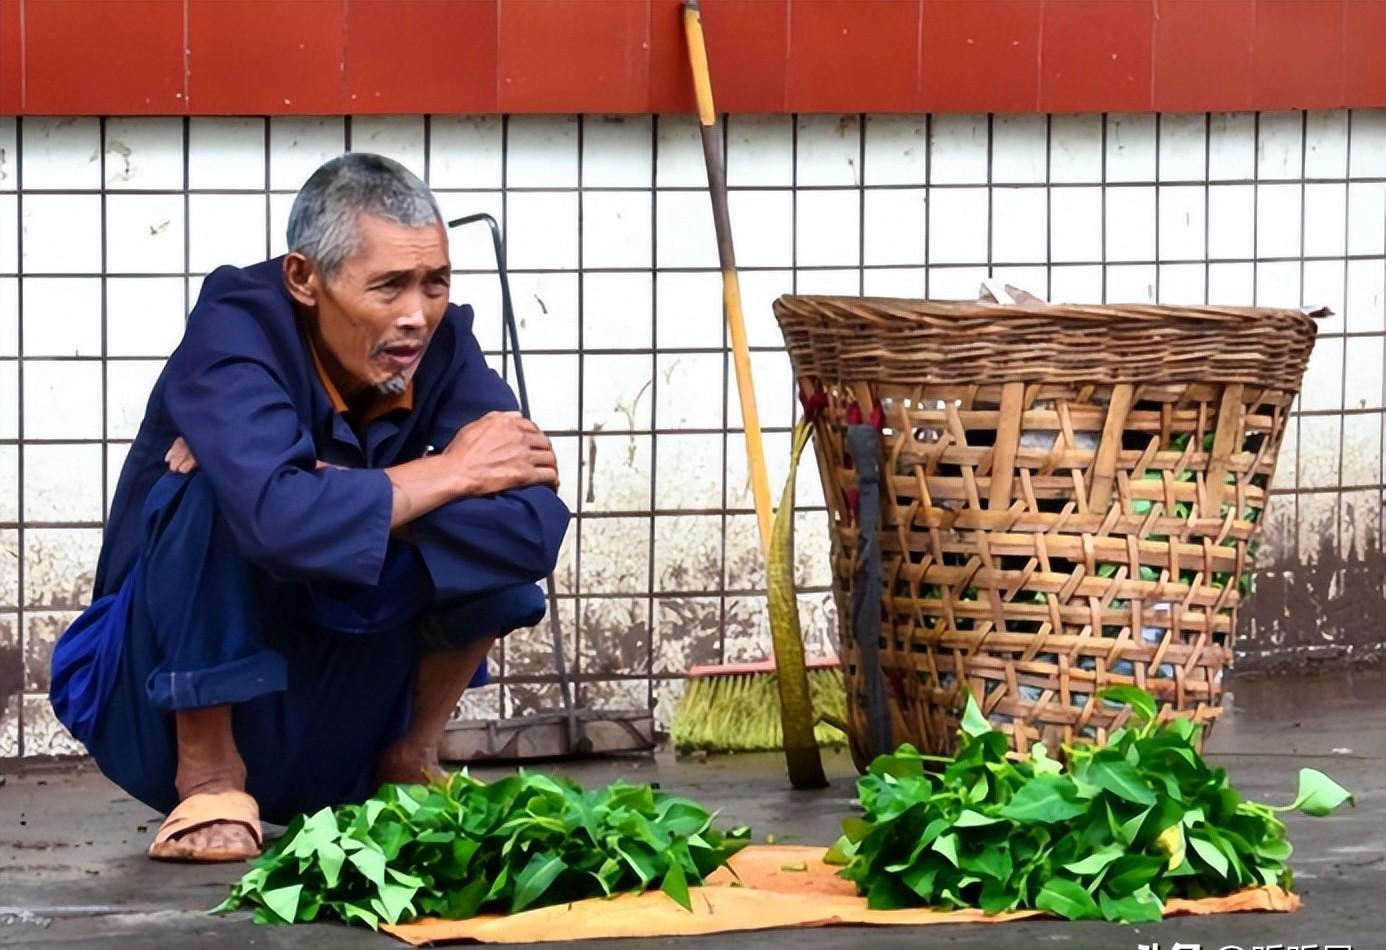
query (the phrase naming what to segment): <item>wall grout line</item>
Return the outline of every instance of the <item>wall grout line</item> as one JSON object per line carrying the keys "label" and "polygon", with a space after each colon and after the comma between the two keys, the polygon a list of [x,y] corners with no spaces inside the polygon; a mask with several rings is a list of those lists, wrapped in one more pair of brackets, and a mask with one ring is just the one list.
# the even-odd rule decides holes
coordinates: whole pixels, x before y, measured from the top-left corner
{"label": "wall grout line", "polygon": [[[1154,267],[1160,265],[1226,265],[1322,263],[1340,263],[1345,255],[1269,255],[1262,257],[1177,258],[1160,261],[1152,258],[1105,262],[1100,259],[1077,259],[1054,262],[1037,259],[994,261],[997,267],[1042,268],[1046,266],[1075,267],[1099,267],[1106,263],[1135,267]],[[792,269],[807,272],[855,270],[855,267],[841,264],[781,264],[737,266],[742,273],[786,273]],[[0,278],[77,278],[100,279],[104,274],[94,271],[36,271],[30,273],[0,272]],[[206,277],[207,271],[114,271],[105,276],[146,279]],[[623,266],[596,266],[584,268],[585,274],[646,274],[650,268],[638,265]],[[544,276],[579,273],[571,268],[518,267],[508,269],[512,274]],[[940,270],[984,269],[989,263],[984,260],[958,262],[938,262],[928,265]],[[718,268],[671,265],[659,268],[664,274],[718,274]],[[868,272],[880,272],[917,270],[920,264],[892,264],[864,265]],[[492,268],[454,268],[452,275],[493,276],[497,272]],[[1383,261],[1383,255],[1374,253],[1346,254],[1347,261],[1372,263]]]}
{"label": "wall grout line", "polygon": [[[585,289],[581,278],[585,256],[583,242],[583,206],[581,198],[584,184],[583,155],[585,144],[585,116],[579,116],[577,120],[577,192],[578,196],[577,241],[577,354],[577,416],[580,427],[585,428],[585,383],[586,361],[583,349],[585,337]],[[578,509],[574,520],[575,542],[575,568],[574,591],[578,598],[575,611],[574,640],[574,654],[570,667],[575,681],[579,680],[583,672],[584,616],[582,597],[585,584],[582,569],[583,509],[586,493],[583,486],[590,490],[594,483],[592,470],[588,469],[585,480],[580,473],[577,497]],[[584,472],[583,463],[588,457],[583,454],[583,438],[579,438],[579,472]],[[576,708],[584,708],[584,697],[576,690],[572,698]],[[506,161],[509,165],[509,144],[507,142]]]}
{"label": "wall grout line", "polygon": [[1108,284],[1109,265],[1108,254],[1107,204],[1108,188],[1108,158],[1109,136],[1108,127],[1110,119],[1109,114],[1104,112],[1100,118],[1100,176],[1101,180],[1100,197],[1100,244],[1101,266],[1101,302],[1105,304],[1109,303]]}
{"label": "wall grout line", "polygon": [[1153,188],[1154,200],[1154,215],[1153,219],[1154,235],[1154,255],[1156,262],[1154,269],[1154,289],[1153,302],[1159,304],[1162,300],[1161,276],[1164,269],[1161,250],[1161,230],[1160,223],[1161,195],[1163,186],[1160,182],[1161,160],[1161,133],[1163,116],[1157,113],[1154,117],[1155,125],[1154,151],[1155,169],[1154,177],[1157,183]]}
{"label": "wall grout line", "polygon": [[[17,755],[23,759],[27,753],[27,737],[23,664],[27,655],[27,633],[23,605],[27,599],[26,552],[26,497],[25,434],[26,430],[25,383],[25,354],[23,324],[25,281],[21,277],[17,282],[16,296],[18,309],[16,352],[17,417],[16,424],[17,448],[16,452],[17,478],[16,512],[18,517],[16,536],[18,559],[16,567],[16,626],[15,635],[20,657],[20,689],[17,694]],[[25,117],[15,117],[16,231],[16,265],[21,275],[24,270],[25,249],[24,230],[24,137],[27,121]]]}
{"label": "wall grout line", "polygon": [[[1349,551],[1343,518],[1344,491],[1343,486],[1343,473],[1345,456],[1346,418],[1347,353],[1345,345],[1340,355],[1340,391],[1338,429],[1337,482],[1338,487],[1336,532],[1339,537],[1339,558],[1344,561],[1348,560]],[[1346,257],[1350,235],[1351,207],[1348,201],[1348,187],[1345,183],[1343,190],[1344,219],[1343,224],[1343,297],[1347,299],[1349,266]],[[1347,112],[1344,134],[1344,172],[1347,179],[1351,179],[1351,142],[1352,132],[1351,113]],[[1307,225],[1304,209],[1308,203],[1307,186],[1301,183],[1301,256],[1305,252]],[[1301,169],[1301,175],[1307,172],[1307,157],[1308,129],[1306,112],[1303,140],[1305,155]],[[1301,276],[1301,305],[1305,299],[1304,280]],[[1301,260],[1301,273],[1303,276],[1305,265]],[[1344,313],[1344,328],[1346,328],[1346,313]],[[1377,511],[1383,506],[1378,503]]]}
{"label": "wall grout line", "polygon": [[[657,132],[658,116],[651,115],[649,125],[650,178],[649,183],[650,217],[649,270],[650,304],[650,417],[653,428],[659,425],[658,308],[657,275],[658,248],[657,157]],[[656,706],[654,682],[657,645],[661,637],[656,609],[655,593],[657,581],[656,567],[658,554],[657,520],[652,514],[648,519],[647,576],[648,603],[647,610],[647,649],[648,655],[647,708],[653,710]],[[649,505],[652,512],[657,508],[659,439],[650,437],[650,466]]]}
{"label": "wall grout line", "polygon": [[[1065,191],[1105,186],[1113,190],[1137,190],[1155,187],[1250,186],[1255,184],[1316,185],[1386,183],[1386,176],[1366,176],[1350,179],[1339,177],[1244,178],[1140,179],[1105,182],[1097,179],[1048,182],[998,179],[991,183],[996,187],[1031,191],[1050,190]],[[183,189],[137,188],[115,189],[121,196],[260,196],[262,188],[204,187]],[[828,184],[779,185],[762,183],[728,185],[728,192],[772,193],[855,192],[860,185]],[[30,196],[99,196],[102,188],[34,188],[27,191]],[[571,194],[577,190],[572,186],[516,185],[507,190],[512,194]],[[495,194],[496,188],[487,186],[440,187],[434,190],[438,195]],[[590,185],[582,190],[594,193],[645,193],[646,187],[621,185]],[[870,184],[866,190],[886,192],[917,190],[924,182]],[[928,186],[942,190],[975,190],[983,185],[980,181],[932,183]],[[707,191],[706,186],[666,184],[657,186],[659,191],[673,193],[699,193]],[[273,195],[295,195],[297,189],[273,187],[268,190]]]}
{"label": "wall grout line", "polygon": [[101,261],[102,276],[100,286],[101,418],[100,488],[103,531],[109,518],[109,476],[110,416],[109,341],[108,333],[109,299],[108,272],[109,239],[108,228],[106,148],[107,144],[107,119],[103,117],[98,119],[99,139],[98,171],[102,185],[100,205]]}

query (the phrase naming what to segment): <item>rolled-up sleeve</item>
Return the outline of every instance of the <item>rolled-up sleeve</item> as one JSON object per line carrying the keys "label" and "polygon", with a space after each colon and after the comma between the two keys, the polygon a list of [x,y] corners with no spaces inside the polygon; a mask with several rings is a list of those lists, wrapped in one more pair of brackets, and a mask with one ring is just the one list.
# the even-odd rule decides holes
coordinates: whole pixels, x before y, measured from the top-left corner
{"label": "rolled-up sleeve", "polygon": [[[413,522],[410,533],[432,578],[437,599],[443,601],[474,596],[506,586],[540,580],[553,571],[571,514],[552,488],[533,486],[491,495],[461,499],[447,504]],[[515,397],[503,380],[488,365],[471,331],[471,308],[463,308],[456,323],[460,368],[451,381],[430,431],[432,444],[446,447],[461,427],[493,411],[514,411],[517,407]]]}
{"label": "rolled-up sleeve", "polygon": [[259,287],[234,286],[233,279],[214,272],[207,280],[182,344],[171,358],[166,376],[165,404],[174,428],[185,438],[214,491],[219,507],[245,557],[284,579],[327,580],[373,585],[378,582],[390,539],[393,488],[383,470],[317,468],[313,436],[303,426],[285,381],[277,374],[267,341],[252,316],[255,307],[272,305]]}

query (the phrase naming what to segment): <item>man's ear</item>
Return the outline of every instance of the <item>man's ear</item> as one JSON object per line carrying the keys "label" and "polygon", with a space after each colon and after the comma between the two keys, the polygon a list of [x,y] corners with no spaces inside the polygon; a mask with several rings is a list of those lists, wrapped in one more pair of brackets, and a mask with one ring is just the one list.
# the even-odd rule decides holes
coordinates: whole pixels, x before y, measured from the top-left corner
{"label": "man's ear", "polygon": [[290,294],[300,305],[311,308],[316,308],[322,290],[320,274],[312,261],[300,252],[290,252],[285,257],[283,265],[283,275],[285,284]]}

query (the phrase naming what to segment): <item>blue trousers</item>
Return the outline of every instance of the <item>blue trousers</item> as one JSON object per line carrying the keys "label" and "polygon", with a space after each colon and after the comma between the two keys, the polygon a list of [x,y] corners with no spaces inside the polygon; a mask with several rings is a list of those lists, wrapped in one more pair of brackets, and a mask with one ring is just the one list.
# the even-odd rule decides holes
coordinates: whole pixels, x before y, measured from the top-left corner
{"label": "blue trousers", "polygon": [[[372,775],[379,751],[409,728],[414,673],[422,650],[453,648],[539,622],[546,610],[542,591],[532,583],[502,589],[465,602],[434,604],[427,572],[408,544],[392,543],[380,584],[371,589],[275,580],[241,556],[204,477],[167,475],[152,489],[145,509],[146,541],[141,556],[119,590],[95,602],[65,633],[55,648],[51,700],[60,720],[85,744],[103,773],[135,798],[165,813],[178,802],[174,781],[177,765],[173,712],[230,704],[235,740],[247,768],[247,788],[268,821],[285,823],[298,813],[365,798],[373,792]],[[485,683],[484,663],[472,685]]]}

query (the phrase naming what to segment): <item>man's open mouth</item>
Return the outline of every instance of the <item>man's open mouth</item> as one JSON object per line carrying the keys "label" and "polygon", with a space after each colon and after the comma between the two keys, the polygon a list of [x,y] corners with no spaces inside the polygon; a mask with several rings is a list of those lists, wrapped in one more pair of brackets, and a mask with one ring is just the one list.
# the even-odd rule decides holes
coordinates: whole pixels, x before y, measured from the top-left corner
{"label": "man's open mouth", "polygon": [[386,345],[380,351],[380,355],[393,366],[397,372],[407,369],[416,363],[424,350],[424,346],[420,343],[411,342]]}

